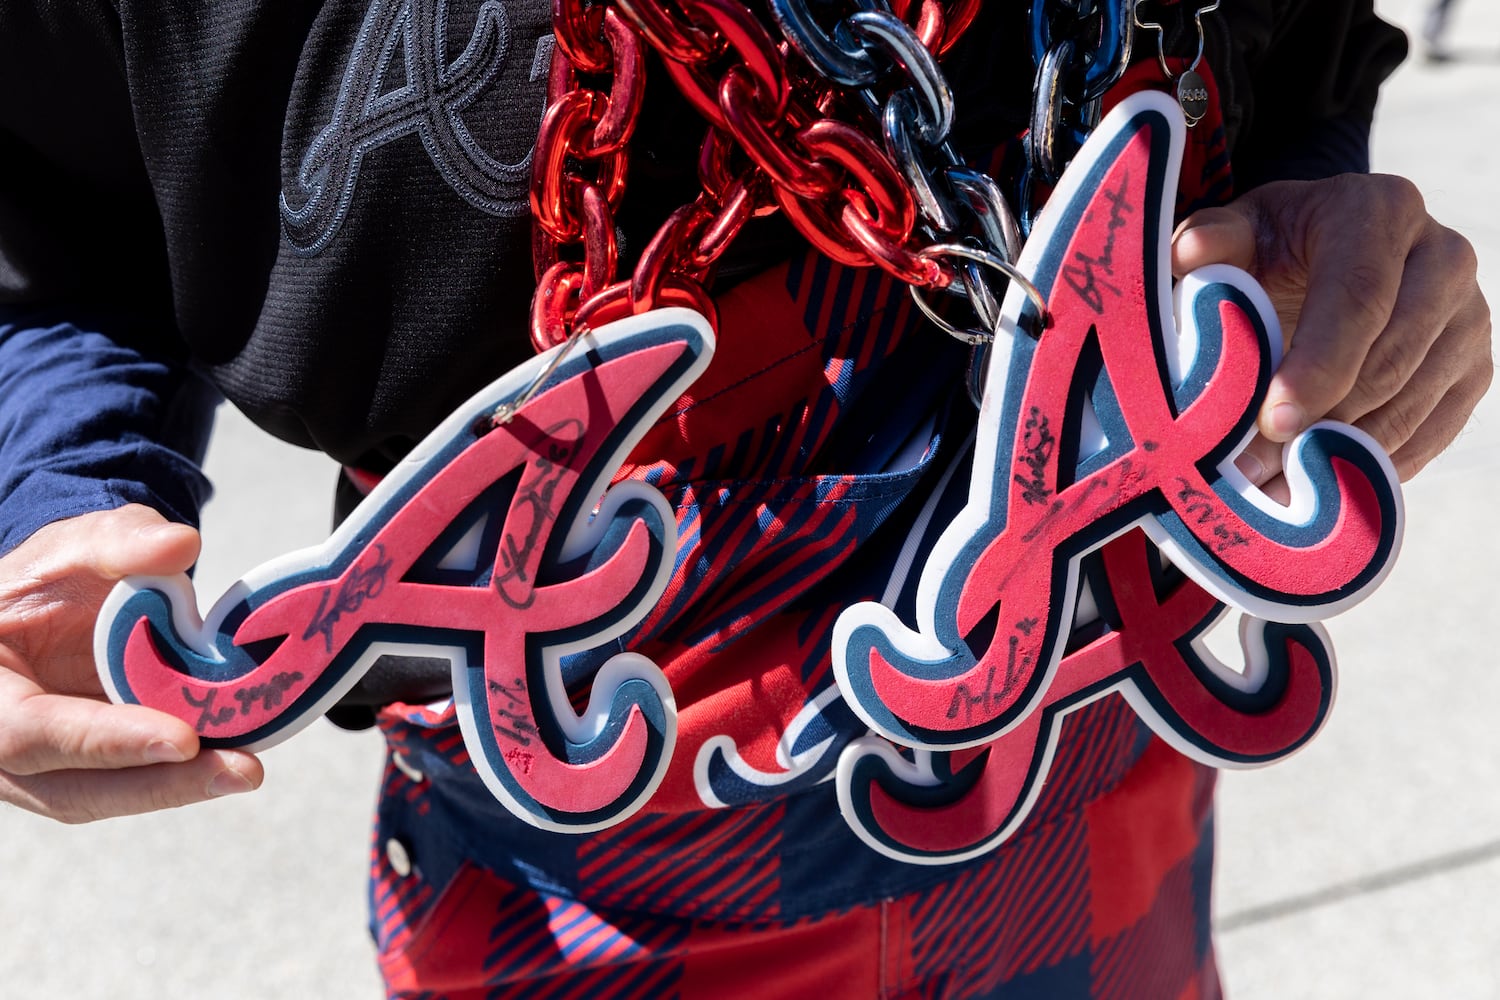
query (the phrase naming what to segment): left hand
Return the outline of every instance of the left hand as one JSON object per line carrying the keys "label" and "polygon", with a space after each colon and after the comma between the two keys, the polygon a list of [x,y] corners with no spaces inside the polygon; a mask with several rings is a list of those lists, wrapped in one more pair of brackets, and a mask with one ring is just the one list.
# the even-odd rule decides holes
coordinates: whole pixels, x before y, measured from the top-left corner
{"label": "left hand", "polygon": [[157,512],[139,504],[113,510],[91,512],[48,524],[0,560],[0,801],[71,824],[180,806],[259,787],[263,776],[262,763],[254,755],[234,750],[205,750],[193,728],[182,719],[139,705],[108,703],[95,666],[93,638],[98,609],[116,583],[131,575],[170,576],[185,572],[198,558],[200,541],[196,529],[168,522]]}
{"label": "left hand", "polygon": [[1240,460],[1241,470],[1260,485],[1273,481],[1281,470],[1281,445],[1318,419],[1329,418],[1355,425],[1369,434],[1389,453],[1402,480],[1409,479],[1455,439],[1492,380],[1490,311],[1478,285],[1476,253],[1465,238],[1433,220],[1412,182],[1392,176],[1349,174],[1318,181],[1278,181],[1250,191],[1225,207],[1199,211],[1183,223],[1174,237],[1172,263],[1175,276],[1212,263],[1228,263],[1246,270],[1259,281],[1278,310],[1286,343],[1282,364],[1272,379],[1258,419],[1260,434]]}

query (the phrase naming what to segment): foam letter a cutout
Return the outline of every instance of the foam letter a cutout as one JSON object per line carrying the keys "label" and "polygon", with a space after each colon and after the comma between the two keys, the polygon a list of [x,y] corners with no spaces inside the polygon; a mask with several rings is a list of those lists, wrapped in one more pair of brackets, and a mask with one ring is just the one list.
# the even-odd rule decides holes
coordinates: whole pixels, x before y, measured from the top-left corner
{"label": "foam letter a cutout", "polygon": [[675,548],[675,520],[662,495],[641,483],[608,484],[633,444],[709,362],[714,339],[706,320],[688,309],[663,309],[615,322],[583,338],[512,418],[496,427],[489,418],[498,406],[519,397],[554,359],[544,354],[503,377],[458,409],[383,481],[325,544],[262,565],[232,587],[201,622],[190,589],[173,580],[134,578],[117,587],[105,604],[96,633],[96,656],[110,697],[163,710],[194,724],[207,746],[261,749],[286,738],[322,713],[385,654],[448,659],[457,711],[469,753],[490,791],[516,815],[542,828],[581,833],[616,823],[640,807],[662,779],[676,737],[675,703],[657,666],[632,652],[613,655],[589,678],[564,678],[565,655],[600,648],[632,628],[654,604],[669,579]]}

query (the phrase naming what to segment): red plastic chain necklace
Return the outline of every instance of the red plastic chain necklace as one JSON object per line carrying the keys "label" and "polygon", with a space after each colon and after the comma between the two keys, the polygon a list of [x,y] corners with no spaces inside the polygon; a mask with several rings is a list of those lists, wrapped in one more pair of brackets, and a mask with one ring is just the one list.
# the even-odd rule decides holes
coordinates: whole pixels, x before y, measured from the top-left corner
{"label": "red plastic chain necklace", "polygon": [[[1018,225],[993,180],[963,164],[947,143],[954,101],[936,60],[955,44],[976,14],[979,0],[899,2],[893,11],[881,0],[864,0],[826,31],[803,0],[774,0],[770,11],[783,38],[778,42],[749,8],[736,0],[620,0],[608,3],[554,0],[555,47],[533,172],[534,254],[538,282],[531,318],[532,339],[540,351],[613,320],[668,304],[694,308],[715,322],[714,308],[703,282],[748,219],[780,209],[811,244],[840,264],[879,267],[916,289],[963,288],[985,329],[992,328],[999,300],[984,282],[979,263],[1004,271],[1019,249]],[[1130,23],[1117,0],[1047,0],[1032,10],[1033,49],[1040,80],[1029,144],[1033,175],[1048,184],[1097,118],[1098,100],[1129,62]],[[640,114],[644,84],[643,38],[658,53],[678,89],[709,124],[698,161],[702,189],[697,199],[673,212],[648,244],[628,280],[619,278],[614,219],[626,186],[628,147]]]}

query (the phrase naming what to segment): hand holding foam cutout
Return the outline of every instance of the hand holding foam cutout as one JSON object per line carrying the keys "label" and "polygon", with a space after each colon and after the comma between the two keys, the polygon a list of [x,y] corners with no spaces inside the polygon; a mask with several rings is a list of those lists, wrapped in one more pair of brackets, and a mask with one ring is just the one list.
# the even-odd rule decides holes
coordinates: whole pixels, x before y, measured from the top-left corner
{"label": "hand holding foam cutout", "polygon": [[646,614],[668,581],[675,547],[675,521],[662,496],[640,483],[608,484],[632,445],[709,362],[714,338],[704,318],[686,309],[662,309],[611,324],[587,336],[508,422],[491,427],[487,416],[522,393],[553,359],[546,354],[513,371],[467,402],[392,472],[324,545],[265,564],[236,584],[200,622],[189,589],[176,580],[137,577],[120,585],[106,602],[95,637],[101,677],[114,700],[149,705],[190,722],[208,746],[262,748],[283,740],[325,711],[384,654],[448,658],[457,711],[470,755],[491,792],[521,818],[543,828],[580,832],[612,825],[640,807],[663,777],[675,737],[675,705],[657,666],[634,653],[615,654],[598,669],[583,716],[574,712],[562,677],[561,656],[602,646],[627,631]]}
{"label": "hand holding foam cutout", "polygon": [[1045,329],[1021,289],[1011,289],[989,363],[968,504],[935,546],[920,577],[915,628],[873,602],[848,608],[836,625],[833,656],[839,683],[852,707],[876,732],[904,746],[949,750],[983,745],[1019,725],[1040,705],[1057,670],[1072,623],[1080,557],[1138,525],[1178,567],[1217,599],[1270,622],[1307,623],[1338,613],[1367,596],[1388,572],[1399,546],[1402,522],[1399,486],[1389,461],[1366,435],[1340,424],[1318,423],[1287,444],[1285,456],[1293,503],[1277,506],[1244,479],[1233,462],[1250,440],[1281,347],[1274,310],[1249,275],[1228,267],[1203,268],[1179,284],[1174,315],[1168,258],[1170,215],[1184,132],[1180,111],[1161,94],[1145,93],[1128,98],[1106,118],[1064,176],[1017,263],[1049,303]]}

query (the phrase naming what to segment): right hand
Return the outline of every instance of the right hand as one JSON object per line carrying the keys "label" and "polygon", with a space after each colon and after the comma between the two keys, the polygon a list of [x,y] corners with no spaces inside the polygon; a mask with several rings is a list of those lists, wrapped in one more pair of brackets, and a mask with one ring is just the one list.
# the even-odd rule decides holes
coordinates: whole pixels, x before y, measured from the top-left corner
{"label": "right hand", "polygon": [[246,752],[217,750],[200,752],[198,736],[185,721],[143,706],[110,704],[104,697],[93,657],[93,631],[99,608],[114,584],[130,575],[170,576],[185,573],[197,559],[201,543],[196,529],[168,522],[148,507],[135,505],[78,516],[43,527],[0,561],[0,800],[64,822],[75,823],[169,808],[257,788],[264,777],[260,761]]}
{"label": "right hand", "polygon": [[[1277,308],[1286,342],[1286,355],[1270,382],[1259,418],[1260,435],[1239,459],[1242,472],[1262,486],[1281,472],[1282,446],[1316,420],[1328,418],[1354,425],[1372,436],[1390,456],[1401,479],[1407,481],[1458,437],[1494,377],[1491,313],[1478,281],[1476,252],[1465,238],[1437,222],[1410,181],[1382,175],[1347,174],[1321,180],[1273,182],[1245,193],[1225,207],[1201,210],[1184,223],[1174,236],[1173,269],[1177,276],[1211,263],[1230,263],[1252,273]],[[1286,501],[1284,481],[1272,497]]]}

